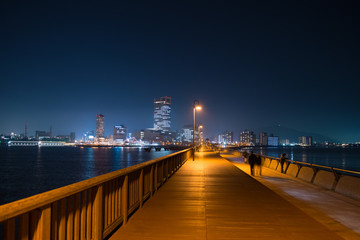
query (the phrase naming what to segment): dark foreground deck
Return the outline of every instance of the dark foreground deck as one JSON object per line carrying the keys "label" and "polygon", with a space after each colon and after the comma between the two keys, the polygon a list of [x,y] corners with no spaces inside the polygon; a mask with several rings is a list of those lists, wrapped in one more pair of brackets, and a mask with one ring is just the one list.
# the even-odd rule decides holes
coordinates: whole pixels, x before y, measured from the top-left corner
{"label": "dark foreground deck", "polygon": [[323,225],[289,202],[215,153],[209,152],[198,152],[194,161],[188,160],[175,175],[170,178],[168,182],[129,219],[128,223],[121,227],[112,235],[111,240],[118,239],[205,239],[295,239],[303,240],[343,239],[329,228]]}

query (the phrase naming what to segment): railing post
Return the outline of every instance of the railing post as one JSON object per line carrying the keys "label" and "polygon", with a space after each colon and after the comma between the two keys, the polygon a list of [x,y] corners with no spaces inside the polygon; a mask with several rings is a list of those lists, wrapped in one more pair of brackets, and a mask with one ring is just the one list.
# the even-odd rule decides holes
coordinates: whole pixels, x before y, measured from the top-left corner
{"label": "railing post", "polygon": [[285,169],[284,173],[287,173],[287,171],[290,165],[290,162],[286,161],[285,162],[286,166],[285,164]]}
{"label": "railing post", "polygon": [[153,184],[154,180],[153,181],[154,177],[154,164],[152,164],[150,169],[149,180],[149,184],[150,184],[149,188],[150,194],[150,198],[153,194],[153,188],[154,182]]}
{"label": "railing post", "polygon": [[[19,225],[18,234],[18,238],[22,240],[24,239],[28,239],[29,233],[29,213],[24,213],[26,214],[22,214],[19,218]],[[53,240],[58,240],[55,238],[53,238]],[[55,231],[53,228],[52,231]],[[52,215],[53,217],[53,214]],[[56,230],[57,232],[57,229]]]}
{"label": "railing post", "polygon": [[123,223],[125,224],[127,223],[128,213],[128,181],[128,176],[127,174],[124,178],[122,189],[122,205],[123,219]]}
{"label": "railing post", "polygon": [[167,159],[165,161],[165,166],[164,171],[166,175],[165,177],[165,181],[167,181],[169,177],[169,161],[171,160]]}
{"label": "railing post", "polygon": [[65,232],[66,228],[65,224],[66,222],[66,199],[61,199],[59,202],[59,210],[58,208],[59,215],[58,222],[59,220],[58,227],[58,239],[61,240],[65,240],[66,238]]}
{"label": "railing post", "polygon": [[334,173],[335,179],[335,180],[331,189],[331,190],[335,190],[336,186],[337,185],[339,180],[341,176],[340,172],[339,174],[333,167],[331,168],[333,175]]}
{"label": "railing post", "polygon": [[94,198],[93,207],[93,219],[92,224],[93,222],[94,238],[96,240],[100,240],[102,239],[103,231],[103,185],[99,185],[97,188]]}
{"label": "railing post", "polygon": [[74,231],[74,240],[79,240],[80,238],[80,196],[81,194],[79,193],[75,195],[74,210],[74,223],[73,227]]}
{"label": "railing post", "polygon": [[71,196],[67,198],[67,211],[66,216],[67,214],[66,221],[66,239],[69,240],[73,240],[73,233],[74,227],[73,229],[74,219],[74,213],[73,215],[74,207],[74,198],[75,197]]}
{"label": "railing post", "polygon": [[15,218],[13,218],[8,220],[7,220],[4,225],[4,239],[7,240],[15,240]]}
{"label": "railing post", "polygon": [[158,179],[157,181],[158,177],[158,163],[155,163],[154,168],[155,168],[154,171],[154,192],[157,192],[157,183]]}
{"label": "railing post", "polygon": [[319,169],[311,164],[311,167],[314,173],[312,178],[310,182],[311,183],[313,183],[315,179],[316,175],[319,170]]}
{"label": "railing post", "polygon": [[143,195],[144,187],[144,169],[141,169],[139,179],[139,196],[140,204],[140,208],[142,208],[143,204],[143,199],[144,197],[143,198],[144,193]]}
{"label": "railing post", "polygon": [[30,229],[31,234],[30,238],[35,240],[40,239],[38,240],[46,239],[50,239],[51,235],[51,204],[47,205],[42,208],[35,210],[31,213],[31,231]]}
{"label": "railing post", "polygon": [[297,163],[296,164],[298,168],[298,170],[296,174],[296,177],[298,177],[298,175],[302,166]]}

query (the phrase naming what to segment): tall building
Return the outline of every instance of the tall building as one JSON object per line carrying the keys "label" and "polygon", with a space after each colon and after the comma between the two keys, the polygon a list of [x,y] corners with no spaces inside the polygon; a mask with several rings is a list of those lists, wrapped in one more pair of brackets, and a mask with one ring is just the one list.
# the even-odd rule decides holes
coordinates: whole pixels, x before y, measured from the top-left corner
{"label": "tall building", "polygon": [[233,137],[234,135],[232,131],[227,131],[223,134],[224,142],[227,144],[229,144],[234,142],[234,137]]}
{"label": "tall building", "polygon": [[304,146],[312,146],[312,137],[310,136],[302,136],[300,137],[299,138],[299,145]]}
{"label": "tall building", "polygon": [[160,100],[154,100],[154,129],[159,130],[161,130],[161,132],[169,132],[171,127],[171,97],[168,97],[164,96],[166,97],[161,97]]}
{"label": "tall building", "polygon": [[114,125],[113,132],[113,140],[116,141],[125,141],[126,139],[127,134],[127,130],[125,126],[123,125],[116,125],[115,127]]}
{"label": "tall building", "polygon": [[254,146],[256,142],[256,136],[254,132],[252,131],[245,130],[240,133],[240,138],[239,140],[240,144],[245,145],[250,145]]}
{"label": "tall building", "polygon": [[268,144],[268,137],[266,132],[260,132],[259,135],[259,145],[263,146],[267,146]]}
{"label": "tall building", "polygon": [[104,138],[105,134],[104,136],[104,115],[100,114],[98,114],[96,120],[96,137],[99,138]]}
{"label": "tall building", "polygon": [[[181,130],[180,136],[181,142],[188,143],[192,143],[193,141],[193,136],[194,138],[193,131],[193,125],[185,125]],[[198,142],[198,136],[199,138],[198,132],[196,126],[195,129],[195,143]]]}
{"label": "tall building", "polygon": [[75,132],[71,132],[69,136],[69,142],[74,143],[75,141]]}

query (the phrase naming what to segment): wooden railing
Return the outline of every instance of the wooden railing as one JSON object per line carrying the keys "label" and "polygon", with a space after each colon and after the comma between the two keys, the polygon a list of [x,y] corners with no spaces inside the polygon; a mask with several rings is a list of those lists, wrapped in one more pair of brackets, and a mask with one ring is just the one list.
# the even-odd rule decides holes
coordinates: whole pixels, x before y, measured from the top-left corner
{"label": "wooden railing", "polygon": [[[339,175],[348,175],[353,176],[360,177],[360,172],[343,169],[332,167],[321,165],[304,162],[286,159],[284,166],[284,172],[286,173],[287,170],[290,164],[294,164],[298,166],[299,170],[302,166],[306,166],[311,168],[316,172],[320,170],[324,170],[330,172],[334,174],[337,179]],[[269,165],[270,165],[272,161],[276,161],[279,165],[280,163],[280,158],[262,155],[260,155],[263,160],[264,159],[269,159]],[[259,154],[254,154],[258,156],[259,156]]]}
{"label": "wooden railing", "polygon": [[0,220],[3,234],[0,238],[8,240],[17,239],[39,239],[44,240],[51,239],[55,240],[104,239],[118,227],[122,224],[126,224],[129,215],[142,206],[145,200],[152,196],[162,184],[166,182],[169,177],[177,171],[188,158],[192,156],[192,149],[188,149],[133,166],[96,177],[60,188],[0,206]]}

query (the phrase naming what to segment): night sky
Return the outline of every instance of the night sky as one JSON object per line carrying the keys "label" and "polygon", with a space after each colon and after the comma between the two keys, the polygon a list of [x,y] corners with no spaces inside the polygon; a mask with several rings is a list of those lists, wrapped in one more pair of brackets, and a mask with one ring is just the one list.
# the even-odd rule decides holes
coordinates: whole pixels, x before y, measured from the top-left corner
{"label": "night sky", "polygon": [[116,124],[125,124],[130,131],[153,127],[153,99],[165,96],[172,96],[172,130],[180,129],[183,125],[192,123],[192,103],[197,98],[203,107],[202,111],[197,113],[198,120],[204,125],[206,137],[211,137],[226,130],[233,130],[237,139],[240,131],[279,125],[302,131],[317,133],[346,142],[360,141],[359,81],[360,71],[360,10],[358,1],[139,1],[83,1],[58,1],[36,2],[3,1],[1,5],[0,72],[1,85],[0,122],[0,133],[24,133],[24,124],[28,123],[29,135],[33,135],[35,130],[48,130],[52,125],[54,134],[68,134],[75,130],[78,139],[86,130],[95,130],[96,114],[105,114],[105,135],[112,134],[112,127]]}

